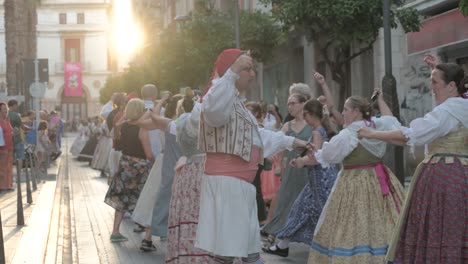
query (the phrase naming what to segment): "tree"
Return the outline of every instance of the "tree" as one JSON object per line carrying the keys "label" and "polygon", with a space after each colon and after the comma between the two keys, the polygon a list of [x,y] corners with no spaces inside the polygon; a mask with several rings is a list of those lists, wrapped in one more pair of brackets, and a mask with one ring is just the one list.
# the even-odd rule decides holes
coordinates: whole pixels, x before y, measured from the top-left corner
{"label": "tree", "polygon": [[[350,93],[350,61],[363,53],[371,51],[378,36],[379,30],[382,26],[382,0],[264,0],[260,0],[264,3],[273,5],[273,14],[276,20],[282,23],[283,29],[287,32],[294,31],[305,34],[309,41],[313,41],[332,73],[332,79],[341,86],[339,97],[341,103]],[[391,18],[392,27],[396,28],[398,19],[406,33],[419,30],[420,23],[417,11],[413,9],[394,9]],[[403,2],[399,0],[393,0],[395,7],[400,6]]]}
{"label": "tree", "polygon": [[20,93],[21,84],[17,83],[18,79],[18,66],[23,58],[35,58],[37,51],[36,26],[37,24],[37,14],[36,9],[38,4],[40,4],[40,0],[4,0],[4,7],[5,35],[7,70],[6,74],[7,84],[7,88],[10,95],[16,95]]}
{"label": "tree", "polygon": [[460,12],[465,16],[468,16],[468,0],[460,0],[459,5]]}
{"label": "tree", "polygon": [[[176,27],[169,27],[160,33],[160,40],[153,45],[147,46],[131,64],[128,71],[110,78],[101,92],[101,101],[105,102],[113,92],[124,91],[138,91],[144,83],[155,83],[162,89],[177,92],[180,87],[189,86],[195,88],[201,88],[207,83],[215,58],[223,49],[230,48],[235,46],[233,18],[231,13],[218,11],[208,8],[199,8],[187,21],[180,22]],[[272,57],[273,50],[280,41],[280,27],[275,24],[271,16],[260,12],[241,12],[241,22],[240,26],[241,36],[241,49],[250,50],[252,55],[259,61],[266,61]]]}

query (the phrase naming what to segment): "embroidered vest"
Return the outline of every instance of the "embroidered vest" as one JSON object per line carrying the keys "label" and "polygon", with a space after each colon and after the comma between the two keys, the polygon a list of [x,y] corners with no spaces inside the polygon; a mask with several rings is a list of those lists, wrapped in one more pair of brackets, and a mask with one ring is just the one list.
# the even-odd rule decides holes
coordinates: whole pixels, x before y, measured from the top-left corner
{"label": "embroidered vest", "polygon": [[[206,153],[222,153],[235,155],[240,157],[245,161],[249,162],[251,158],[251,153],[253,146],[253,133],[259,133],[256,125],[251,119],[248,111],[240,99],[237,97],[234,103],[234,108],[227,123],[220,127],[211,127],[206,124],[202,112],[200,118],[200,127],[198,141],[198,148]],[[263,157],[263,146],[260,146],[261,150],[261,157]],[[263,165],[263,158],[257,162]],[[259,139],[261,140],[260,135],[258,134]]]}

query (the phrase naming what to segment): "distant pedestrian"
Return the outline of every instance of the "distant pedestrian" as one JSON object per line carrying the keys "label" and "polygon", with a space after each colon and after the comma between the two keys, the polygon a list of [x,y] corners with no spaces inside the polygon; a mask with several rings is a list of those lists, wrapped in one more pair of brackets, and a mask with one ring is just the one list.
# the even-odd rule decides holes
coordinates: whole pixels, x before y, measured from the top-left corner
{"label": "distant pedestrian", "polygon": [[47,166],[43,166],[47,161],[50,152],[53,148],[53,144],[50,140],[49,136],[48,135],[48,125],[47,121],[42,121],[39,123],[38,130],[38,140],[36,148],[37,158],[38,168],[40,173],[47,175]]}
{"label": "distant pedestrian", "polygon": [[0,158],[0,164],[2,164],[2,169],[0,169],[0,191],[7,190],[13,190],[13,145],[13,129],[8,118],[8,105],[4,102],[0,102],[0,126],[1,130],[0,141]]}
{"label": "distant pedestrian", "polygon": [[17,163],[17,177],[20,178],[21,176],[21,170],[23,167],[23,160],[25,160],[25,153],[24,136],[23,131],[26,132],[32,129],[24,124],[23,123],[20,115],[18,112],[18,101],[13,99],[8,101],[8,109],[9,107],[8,116],[11,125],[13,129],[13,139],[14,157]]}

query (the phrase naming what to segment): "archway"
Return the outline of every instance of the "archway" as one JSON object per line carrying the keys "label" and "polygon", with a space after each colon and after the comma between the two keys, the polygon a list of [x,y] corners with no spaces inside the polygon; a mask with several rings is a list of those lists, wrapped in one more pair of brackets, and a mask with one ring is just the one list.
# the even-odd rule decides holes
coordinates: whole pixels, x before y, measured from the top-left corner
{"label": "archway", "polygon": [[63,84],[58,94],[60,102],[61,116],[64,119],[68,122],[72,121],[76,118],[82,119],[83,118],[88,117],[88,99],[90,98],[88,89],[83,84],[83,93],[81,97],[72,97],[64,95],[64,87]]}

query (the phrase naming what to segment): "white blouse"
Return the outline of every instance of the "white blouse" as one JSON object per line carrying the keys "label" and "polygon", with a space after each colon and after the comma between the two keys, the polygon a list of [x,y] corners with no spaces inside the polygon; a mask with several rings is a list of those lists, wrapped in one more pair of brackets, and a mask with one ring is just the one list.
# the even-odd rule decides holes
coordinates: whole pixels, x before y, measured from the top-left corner
{"label": "white blouse", "polygon": [[411,146],[428,144],[437,139],[446,135],[451,132],[456,131],[459,127],[461,125],[468,129],[468,100],[460,97],[449,98],[444,102],[436,107],[422,118],[418,118],[412,121],[409,127],[401,127],[403,134],[409,139],[407,144]]}
{"label": "white blouse", "polygon": [[396,118],[392,116],[383,116],[379,118],[373,117],[372,122],[360,120],[354,122],[342,130],[328,142],[324,142],[322,148],[315,153],[315,158],[323,167],[327,167],[331,164],[336,164],[340,163],[360,144],[367,150],[377,157],[381,158],[384,156],[386,149],[386,143],[382,141],[367,139],[358,139],[357,131],[362,127],[368,126],[372,127],[375,125],[375,130],[383,131],[396,130],[400,128],[400,124]]}
{"label": "white blouse", "polygon": [[280,129],[276,128],[276,119],[274,115],[269,113],[268,112],[263,120],[263,125],[265,129],[273,131],[277,131]]}
{"label": "white blouse", "polygon": [[[204,120],[208,126],[215,127],[220,127],[226,124],[230,120],[230,116],[234,108],[235,100],[243,100],[239,95],[235,83],[239,76],[230,69],[229,68],[223,76],[212,81],[212,86],[204,97],[201,106],[201,110],[204,116]],[[275,132],[260,128],[254,116],[247,110],[250,119],[258,128],[254,130],[253,139],[253,144],[263,148],[264,157],[270,157],[277,153],[286,149],[292,149],[293,147],[294,137],[287,136],[281,131]]]}

